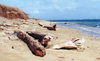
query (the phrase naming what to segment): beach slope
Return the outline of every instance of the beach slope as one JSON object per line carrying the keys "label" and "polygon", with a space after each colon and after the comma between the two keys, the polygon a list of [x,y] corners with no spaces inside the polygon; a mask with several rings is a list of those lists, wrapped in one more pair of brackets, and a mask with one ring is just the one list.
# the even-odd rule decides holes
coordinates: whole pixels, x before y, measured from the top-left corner
{"label": "beach slope", "polygon": [[[18,19],[9,20],[5,18],[0,17],[0,61],[100,61],[100,39],[95,38],[87,35],[83,34],[78,30],[67,28],[60,26],[57,25],[57,30],[55,31],[51,31],[45,28],[40,27],[38,24],[40,22],[47,22],[43,20],[30,19],[26,20]],[[40,57],[36,56],[33,54],[31,52],[25,43],[16,37],[16,35],[13,35],[14,30],[32,31],[35,31],[40,32],[46,34],[53,35],[51,36],[57,37],[51,41],[50,44],[54,45],[55,44],[58,42],[62,42],[64,41],[71,40],[73,38],[84,38],[85,40],[86,41],[84,46],[85,50],[83,52],[79,52],[76,50],[66,50],[68,49],[55,50],[48,48],[50,49],[46,49],[46,55],[44,57]]]}

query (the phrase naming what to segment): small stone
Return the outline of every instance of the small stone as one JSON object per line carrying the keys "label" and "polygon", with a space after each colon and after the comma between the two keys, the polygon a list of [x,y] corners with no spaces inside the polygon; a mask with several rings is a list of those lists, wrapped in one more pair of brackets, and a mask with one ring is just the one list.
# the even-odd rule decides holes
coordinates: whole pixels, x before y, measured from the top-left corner
{"label": "small stone", "polygon": [[89,48],[89,46],[86,47]]}
{"label": "small stone", "polygon": [[63,24],[68,24],[66,22]]}
{"label": "small stone", "polygon": [[14,49],[14,46],[12,46],[12,49]]}
{"label": "small stone", "polygon": [[58,57],[61,58],[65,58],[63,57]]}
{"label": "small stone", "polygon": [[100,60],[100,57],[97,57],[96,60]]}
{"label": "small stone", "polygon": [[73,61],[76,59],[72,58]]}

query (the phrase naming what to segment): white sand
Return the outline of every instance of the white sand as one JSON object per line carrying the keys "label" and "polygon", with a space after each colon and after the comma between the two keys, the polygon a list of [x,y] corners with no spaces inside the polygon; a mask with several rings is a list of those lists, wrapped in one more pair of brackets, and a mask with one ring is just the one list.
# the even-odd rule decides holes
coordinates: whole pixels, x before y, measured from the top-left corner
{"label": "white sand", "polygon": [[[19,19],[17,20],[8,20],[0,17],[0,24],[7,24],[5,25],[9,24],[14,26],[10,27],[6,26],[0,26],[0,28],[2,28],[5,30],[0,30],[0,61],[100,61],[100,39],[95,38],[87,35],[82,34],[79,30],[71,29],[59,26],[57,26],[57,31],[50,31],[46,29],[39,26],[38,23],[43,21],[44,20],[40,20],[36,21],[32,19],[25,21],[23,19],[23,21]],[[83,52],[79,52],[76,50],[60,50],[46,49],[46,56],[42,57],[40,57],[33,55],[25,43],[17,38],[15,35],[12,35],[13,31],[14,30],[16,29],[26,31],[36,31],[47,34],[54,36],[54,37],[58,37],[58,39],[54,39],[49,43],[53,44],[57,44],[55,43],[60,42],[72,39],[73,38],[80,38],[84,37],[86,41],[84,46],[85,50]],[[13,45],[14,49],[12,49],[12,47]]]}

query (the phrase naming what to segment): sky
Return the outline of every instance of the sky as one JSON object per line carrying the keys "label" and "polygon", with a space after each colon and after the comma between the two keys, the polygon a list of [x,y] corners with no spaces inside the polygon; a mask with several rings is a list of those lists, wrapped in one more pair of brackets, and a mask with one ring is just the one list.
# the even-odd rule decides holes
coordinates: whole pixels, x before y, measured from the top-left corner
{"label": "sky", "polygon": [[100,19],[100,0],[0,0],[0,4],[4,4],[9,6],[16,7],[22,10],[26,13],[27,13],[30,18],[35,18],[47,20],[59,20],[74,19]]}

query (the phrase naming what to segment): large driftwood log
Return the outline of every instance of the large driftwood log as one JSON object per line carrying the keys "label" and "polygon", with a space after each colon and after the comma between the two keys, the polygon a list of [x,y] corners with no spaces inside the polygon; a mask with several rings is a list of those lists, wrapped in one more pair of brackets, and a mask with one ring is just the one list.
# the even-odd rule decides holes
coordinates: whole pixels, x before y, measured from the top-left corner
{"label": "large driftwood log", "polygon": [[39,33],[37,32],[28,31],[27,33],[31,36],[36,39],[38,39],[39,42],[45,47],[49,46],[48,45],[48,42],[52,40],[51,39],[52,37],[48,35]]}
{"label": "large driftwood log", "polygon": [[23,40],[28,46],[32,53],[36,55],[37,56],[41,56],[42,57],[46,55],[46,52],[44,47],[36,40],[33,39],[35,38],[33,38],[26,33],[21,31],[17,31],[17,35],[19,39]]}
{"label": "large driftwood log", "polygon": [[47,34],[42,34],[38,32],[29,31],[25,32],[27,33],[34,38],[38,40],[39,40],[40,43],[46,35]]}

